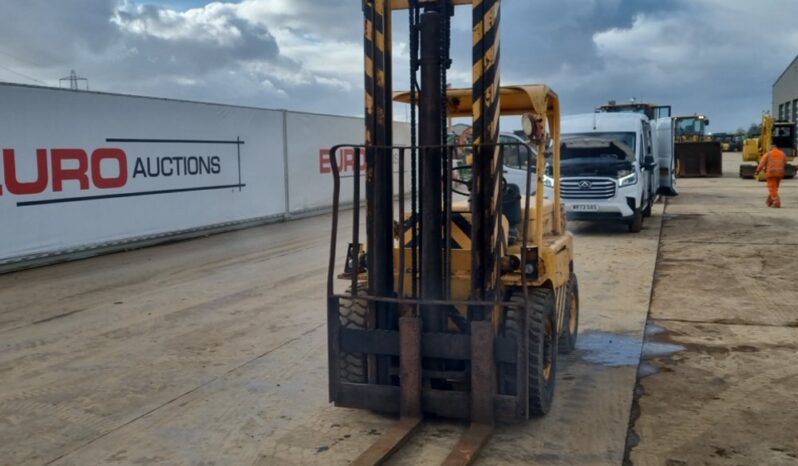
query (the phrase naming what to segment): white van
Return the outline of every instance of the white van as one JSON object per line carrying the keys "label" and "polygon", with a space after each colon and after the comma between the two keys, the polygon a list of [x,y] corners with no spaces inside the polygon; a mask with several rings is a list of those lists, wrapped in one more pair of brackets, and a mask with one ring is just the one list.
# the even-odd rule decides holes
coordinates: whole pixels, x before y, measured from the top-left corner
{"label": "white van", "polygon": [[[658,164],[654,156],[650,121],[643,113],[590,113],[563,117],[561,121],[561,196],[566,208],[568,218],[576,220],[605,220],[626,223],[631,232],[639,232],[642,228],[643,218],[649,216],[659,188]],[[544,179],[547,197],[553,197],[553,179],[548,171]]]}
{"label": "white van", "polygon": [[[521,192],[525,190],[527,174],[527,164],[530,163],[533,171],[531,182],[531,195],[535,195],[537,179],[534,173],[535,167],[535,156],[534,149],[529,149],[531,146],[526,145],[523,139],[511,133],[501,133],[499,137],[499,143],[504,145],[504,160],[503,175],[506,182],[510,184],[516,184]],[[531,161],[528,159],[532,157]]]}
{"label": "white van", "polygon": [[655,155],[659,169],[659,186],[658,193],[663,195],[672,196],[678,195],[677,186],[677,174],[674,150],[673,120],[670,116],[651,121]]}
{"label": "white van", "polygon": [[[531,162],[532,173],[530,195],[536,195],[536,176],[534,172],[536,167],[535,154],[535,149],[529,145],[520,137],[512,133],[500,133],[499,142],[502,146],[503,154],[503,177],[507,184],[515,184],[522,194],[526,185],[527,167]],[[454,189],[461,192],[465,189],[461,185],[468,184],[471,178],[471,161],[467,158],[456,162],[455,169],[453,176],[460,181],[455,182],[460,186]]]}

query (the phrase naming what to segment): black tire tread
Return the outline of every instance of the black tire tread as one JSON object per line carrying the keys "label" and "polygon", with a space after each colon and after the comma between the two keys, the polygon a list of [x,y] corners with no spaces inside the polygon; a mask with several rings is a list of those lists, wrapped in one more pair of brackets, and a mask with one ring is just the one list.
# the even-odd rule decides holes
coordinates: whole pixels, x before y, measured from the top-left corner
{"label": "black tire tread", "polygon": [[[524,305],[522,293],[517,292],[510,295],[509,301],[516,304],[516,306],[506,308],[503,326],[503,336],[515,339],[520,345],[521,325],[521,314],[519,310]],[[516,395],[516,380],[517,376],[515,366],[515,364],[502,364],[498,367],[500,376],[499,385],[499,394]]]}
{"label": "black tire tread", "polygon": [[642,213],[644,218],[648,218],[652,216],[652,212],[654,201],[654,197],[650,197],[645,208]]}
{"label": "black tire tread", "polygon": [[[341,352],[339,355],[339,372],[341,381],[351,383],[367,383],[367,366],[366,355],[363,353],[355,353]],[[366,301],[362,300],[341,299],[339,306],[340,323],[342,328],[353,329],[367,329],[368,307]]]}
{"label": "black tire tread", "polygon": [[636,209],[632,218],[628,225],[628,228],[631,233],[638,233],[642,230],[643,218],[643,214],[641,209]]}
{"label": "black tire tread", "polygon": [[[543,355],[540,351],[539,347],[544,336],[546,318],[553,319],[555,303],[554,294],[549,288],[535,288],[529,295],[529,366],[528,374],[529,378],[530,410],[530,416],[539,417],[545,415],[550,409],[556,377],[557,358],[556,343],[552,356],[552,372],[548,387],[543,382]],[[556,325],[554,333],[556,339]]]}
{"label": "black tire tread", "polygon": [[[563,331],[558,340],[559,350],[560,354],[569,354],[574,351],[578,335],[579,315],[579,303],[578,280],[576,274],[572,272],[569,280],[566,286],[566,293],[564,322]],[[571,307],[571,301],[576,298],[577,318],[575,333],[571,335],[569,326]]]}
{"label": "black tire tread", "polygon": [[[556,357],[557,351],[556,342],[552,352],[553,364],[551,377],[547,386],[543,381],[543,356],[540,351],[541,342],[545,331],[545,318],[554,319],[555,303],[553,291],[547,288],[531,288],[529,292],[529,307],[528,311],[529,327],[529,344],[528,377],[530,416],[537,417],[545,415],[550,409],[556,378]],[[521,334],[519,309],[524,306],[523,293],[517,292],[510,296],[509,302],[518,304],[514,307],[509,307],[505,315],[504,335],[517,337]]]}

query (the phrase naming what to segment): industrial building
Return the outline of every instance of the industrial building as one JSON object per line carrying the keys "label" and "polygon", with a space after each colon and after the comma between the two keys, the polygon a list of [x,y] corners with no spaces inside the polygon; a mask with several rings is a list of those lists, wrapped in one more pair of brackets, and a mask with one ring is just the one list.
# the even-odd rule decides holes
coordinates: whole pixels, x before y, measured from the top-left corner
{"label": "industrial building", "polygon": [[775,82],[773,86],[772,114],[779,120],[789,120],[794,122],[798,121],[798,55],[796,57]]}

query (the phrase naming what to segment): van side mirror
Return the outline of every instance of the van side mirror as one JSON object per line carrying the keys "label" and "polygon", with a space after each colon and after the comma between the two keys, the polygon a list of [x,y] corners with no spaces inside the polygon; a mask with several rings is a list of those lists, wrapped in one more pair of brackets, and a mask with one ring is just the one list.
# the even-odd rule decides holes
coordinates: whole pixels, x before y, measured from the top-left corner
{"label": "van side mirror", "polygon": [[650,155],[646,156],[645,156],[643,165],[645,169],[653,169],[656,165],[656,163],[654,157]]}

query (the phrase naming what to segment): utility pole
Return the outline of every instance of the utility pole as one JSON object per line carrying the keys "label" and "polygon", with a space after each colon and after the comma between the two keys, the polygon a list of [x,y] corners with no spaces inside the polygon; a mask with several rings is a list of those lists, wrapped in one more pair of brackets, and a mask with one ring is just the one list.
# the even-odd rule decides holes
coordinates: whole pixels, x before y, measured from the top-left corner
{"label": "utility pole", "polygon": [[80,90],[79,82],[85,82],[85,89],[83,90],[89,91],[89,86],[88,79],[83,77],[79,77],[74,69],[70,71],[70,76],[59,79],[59,87],[63,87],[60,85],[65,81],[69,81],[69,88],[74,91]]}

